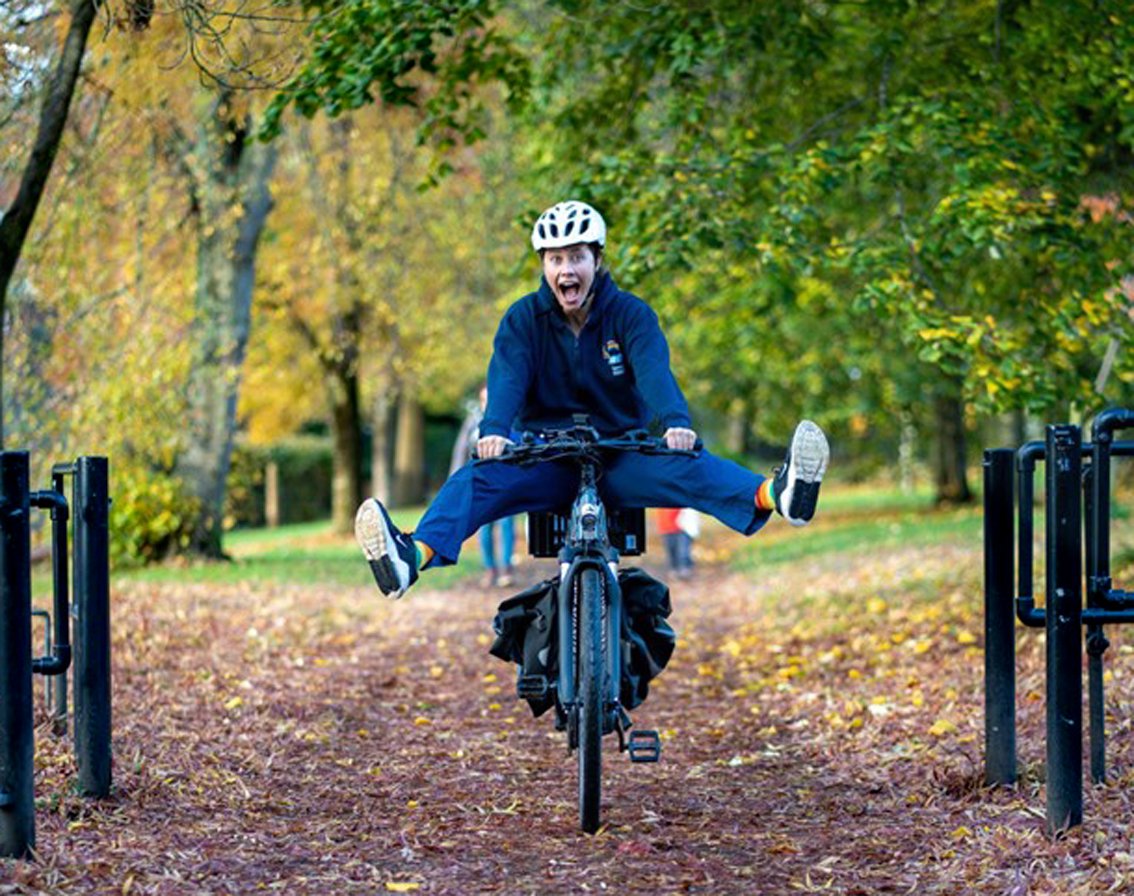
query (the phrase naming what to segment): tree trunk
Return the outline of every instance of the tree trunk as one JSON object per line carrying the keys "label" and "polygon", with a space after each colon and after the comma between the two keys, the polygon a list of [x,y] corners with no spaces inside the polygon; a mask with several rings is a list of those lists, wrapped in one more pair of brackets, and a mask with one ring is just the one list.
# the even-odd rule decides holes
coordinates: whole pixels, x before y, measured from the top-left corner
{"label": "tree trunk", "polygon": [[[196,308],[192,347],[193,359],[189,377],[185,443],[176,471],[200,506],[188,552],[209,557],[220,557],[226,482],[230,466],[241,371],[249,333],[256,248],[272,204],[268,185],[277,155],[275,146],[246,142],[252,126],[247,118],[236,119],[230,111],[230,94],[221,93],[201,131],[194,168],[197,173],[198,226]],[[228,223],[236,209],[242,211],[232,224]]]}
{"label": "tree trunk", "polygon": [[333,446],[332,519],[334,531],[341,534],[352,532],[355,513],[362,499],[361,468],[361,449],[362,441],[357,366],[352,364],[352,369],[329,376],[328,390],[330,396]]}
{"label": "tree trunk", "polygon": [[391,433],[393,426],[391,401],[389,392],[382,388],[375,399],[372,424],[371,473],[370,493],[385,504],[389,504],[392,496],[391,443]]}
{"label": "tree trunk", "polygon": [[911,411],[907,408],[902,408],[899,412],[899,446],[898,455],[899,489],[904,494],[912,493],[914,486],[914,470],[917,432]]}
{"label": "tree trunk", "polygon": [[60,59],[49,81],[33,145],[24,167],[16,197],[0,216],[0,448],[4,442],[3,419],[4,396],[3,387],[4,334],[7,330],[5,317],[7,295],[15,270],[54,162],[68,116],[88,37],[100,4],[97,0],[74,0],[71,4],[71,18]]}
{"label": "tree trunk", "polygon": [[751,411],[749,403],[741,399],[736,399],[730,408],[727,419],[724,443],[728,451],[737,456],[741,456],[747,453],[750,447],[751,417]]}
{"label": "tree trunk", "polygon": [[362,424],[360,404],[359,362],[363,325],[364,308],[360,298],[363,288],[355,269],[342,256],[356,257],[365,246],[365,239],[352,208],[354,197],[351,175],[354,154],[351,142],[355,124],[349,115],[332,120],[329,126],[334,161],[333,176],[323,178],[307,125],[300,128],[300,144],[306,151],[310,198],[326,231],[328,243],[335,246],[339,229],[345,237],[346,253],[332,252],[332,284],[329,309],[312,319],[303,316],[295,305],[291,309],[292,324],[315,353],[321,366],[330,413],[333,446],[332,523],[334,531],[345,534],[351,532],[355,512],[362,499]]}
{"label": "tree trunk", "polygon": [[937,505],[971,503],[973,496],[967,481],[966,448],[966,438],[963,415],[964,410],[958,383],[955,388],[947,394],[938,394],[933,401],[935,427],[934,470]]}
{"label": "tree trunk", "polygon": [[424,498],[424,411],[413,395],[404,390],[399,397],[395,453],[392,505],[403,506],[420,503]]}

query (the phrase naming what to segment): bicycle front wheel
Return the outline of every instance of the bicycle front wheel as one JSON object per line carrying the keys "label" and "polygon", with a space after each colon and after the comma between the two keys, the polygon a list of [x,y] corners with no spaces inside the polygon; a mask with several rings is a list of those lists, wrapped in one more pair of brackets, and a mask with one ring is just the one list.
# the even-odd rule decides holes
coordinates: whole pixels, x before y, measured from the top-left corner
{"label": "bicycle front wheel", "polygon": [[577,687],[579,786],[579,814],[582,831],[593,834],[600,825],[601,779],[601,748],[602,744],[605,665],[603,649],[603,619],[602,578],[599,570],[585,568],[579,574],[577,599],[578,637]]}

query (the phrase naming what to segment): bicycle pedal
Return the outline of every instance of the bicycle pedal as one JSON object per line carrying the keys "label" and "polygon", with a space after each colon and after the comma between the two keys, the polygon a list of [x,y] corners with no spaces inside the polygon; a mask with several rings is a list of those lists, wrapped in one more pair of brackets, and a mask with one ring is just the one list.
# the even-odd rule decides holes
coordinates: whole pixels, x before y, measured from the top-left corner
{"label": "bicycle pedal", "polygon": [[661,742],[657,730],[633,730],[628,734],[627,749],[632,762],[658,762],[661,754]]}
{"label": "bicycle pedal", "polygon": [[518,677],[516,687],[517,696],[523,699],[544,699],[550,694],[550,683],[546,676],[540,675],[527,675]]}

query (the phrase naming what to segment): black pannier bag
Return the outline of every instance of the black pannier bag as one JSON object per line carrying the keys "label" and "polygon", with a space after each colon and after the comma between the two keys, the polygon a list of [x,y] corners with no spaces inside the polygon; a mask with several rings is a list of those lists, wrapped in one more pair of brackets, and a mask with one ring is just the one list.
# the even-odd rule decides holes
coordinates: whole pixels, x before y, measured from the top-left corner
{"label": "black pannier bag", "polygon": [[[664,669],[674,650],[677,635],[666,621],[672,610],[668,586],[638,568],[629,567],[619,571],[618,576],[623,599],[621,704],[628,709],[634,709],[647,698],[650,681]],[[519,676],[544,676],[552,686],[558,679],[557,579],[548,579],[502,602],[493,623],[496,638],[490,649],[491,655],[519,665]],[[544,696],[527,698],[534,716],[539,717],[555,704],[554,690],[550,689]]]}

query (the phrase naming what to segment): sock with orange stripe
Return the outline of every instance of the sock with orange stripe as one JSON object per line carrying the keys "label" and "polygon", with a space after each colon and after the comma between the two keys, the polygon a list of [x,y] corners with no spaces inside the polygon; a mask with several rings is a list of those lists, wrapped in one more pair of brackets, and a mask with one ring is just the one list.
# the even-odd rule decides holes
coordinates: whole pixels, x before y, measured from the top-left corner
{"label": "sock with orange stripe", "polygon": [[774,479],[768,478],[761,483],[756,492],[755,501],[757,508],[764,511],[770,511],[775,510]]}

